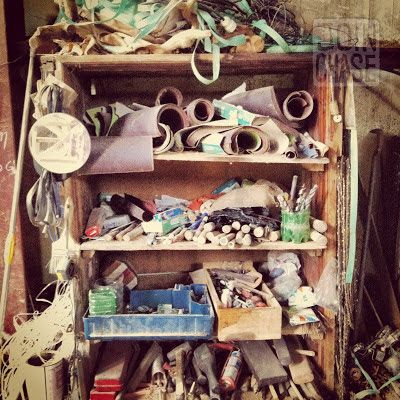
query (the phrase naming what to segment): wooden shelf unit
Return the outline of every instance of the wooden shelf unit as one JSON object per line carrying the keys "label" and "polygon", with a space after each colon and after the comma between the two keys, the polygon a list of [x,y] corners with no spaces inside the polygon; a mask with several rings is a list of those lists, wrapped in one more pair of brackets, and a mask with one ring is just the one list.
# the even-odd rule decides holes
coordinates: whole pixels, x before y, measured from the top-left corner
{"label": "wooden shelf unit", "polygon": [[[273,156],[220,156],[189,152],[179,154],[165,153],[154,157],[154,171],[146,173],[99,175],[74,175],[65,182],[65,195],[71,196],[76,209],[72,232],[77,240],[81,237],[90,211],[95,205],[99,192],[114,193],[129,193],[141,198],[150,200],[161,194],[190,199],[209,193],[232,177],[276,181],[289,187],[293,174],[299,175],[300,181],[309,187],[316,182],[319,186],[311,214],[328,222],[328,244],[325,248],[310,242],[298,245],[283,242],[267,243],[231,250],[209,244],[202,246],[190,243],[179,243],[166,246],[158,244],[151,246],[147,245],[145,238],[132,242],[109,242],[93,241],[82,243],[81,248],[84,252],[80,270],[81,295],[89,281],[88,275],[96,268],[86,268],[94,255],[123,254],[131,260],[137,273],[158,272],[190,272],[191,264],[198,264],[203,258],[209,261],[241,260],[264,261],[269,250],[285,250],[296,251],[302,258],[302,271],[309,285],[314,286],[318,281],[324,267],[336,254],[336,164],[341,152],[343,126],[332,121],[328,107],[331,96],[328,76],[319,74],[319,80],[314,79],[314,54],[289,54],[221,55],[221,75],[218,81],[208,86],[201,85],[193,75],[190,66],[190,54],[169,55],[89,56],[41,56],[43,71],[54,71],[55,76],[74,88],[79,94],[78,102],[71,109],[72,114],[81,119],[83,110],[95,106],[106,105],[118,100],[127,104],[134,102],[151,105],[160,89],[166,86],[176,86],[181,90],[187,102],[197,97],[219,98],[235,88],[245,79],[249,84],[248,89],[273,85],[278,94],[303,89],[308,90],[315,98],[315,108],[307,130],[313,138],[327,144],[330,148],[325,158],[313,160],[298,159],[293,161]],[[327,332],[323,340],[315,340],[316,361],[324,375],[326,387],[334,389],[335,316],[327,310],[323,310]],[[209,55],[201,54],[196,59],[199,70],[204,74],[211,71],[212,59]],[[286,329],[285,333],[307,332],[307,329]],[[90,95],[93,86],[96,90],[96,95]]]}

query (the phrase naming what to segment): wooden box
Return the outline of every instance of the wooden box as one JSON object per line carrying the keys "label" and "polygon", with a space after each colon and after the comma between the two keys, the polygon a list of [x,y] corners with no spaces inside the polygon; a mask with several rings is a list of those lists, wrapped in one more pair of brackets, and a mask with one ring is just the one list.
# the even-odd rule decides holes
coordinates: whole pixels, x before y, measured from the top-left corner
{"label": "wooden box", "polygon": [[[268,307],[252,308],[224,308],[215,288],[209,272],[213,268],[226,269],[231,269],[239,264],[235,262],[211,262],[203,264],[203,274],[217,317],[217,332],[218,340],[222,341],[239,340],[264,340],[281,338],[282,324],[282,308],[265,283],[261,282],[261,290],[264,301]],[[255,272],[252,261],[246,261],[241,263],[241,269]]]}

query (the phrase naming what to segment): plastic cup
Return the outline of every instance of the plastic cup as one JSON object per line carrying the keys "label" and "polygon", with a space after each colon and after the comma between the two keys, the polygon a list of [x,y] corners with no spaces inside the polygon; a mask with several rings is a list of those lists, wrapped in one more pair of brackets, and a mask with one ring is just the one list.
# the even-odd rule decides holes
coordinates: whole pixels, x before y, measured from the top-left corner
{"label": "plastic cup", "polygon": [[281,224],[281,232],[282,240],[286,242],[293,241],[291,242],[297,243],[308,242],[310,235],[310,210],[306,209],[298,212],[290,212],[283,210],[281,212],[282,217]]}

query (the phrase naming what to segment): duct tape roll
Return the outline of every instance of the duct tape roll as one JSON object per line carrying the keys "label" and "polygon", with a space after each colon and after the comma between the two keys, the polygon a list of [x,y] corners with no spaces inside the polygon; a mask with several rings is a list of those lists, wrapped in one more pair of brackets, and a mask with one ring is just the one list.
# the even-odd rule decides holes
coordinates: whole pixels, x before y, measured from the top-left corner
{"label": "duct tape roll", "polygon": [[135,111],[124,116],[116,122],[112,129],[111,135],[124,137],[133,136],[150,136],[155,137],[162,136],[163,129],[161,125],[162,124],[169,126],[172,132],[174,133],[188,126],[188,120],[186,115],[182,108],[174,104],[165,104],[157,106],[150,107]]}
{"label": "duct tape roll", "polygon": [[286,118],[290,121],[302,121],[309,117],[313,110],[313,106],[314,104],[312,96],[306,91],[297,91],[289,94],[284,101],[283,106],[283,112]]}
{"label": "duct tape roll", "polygon": [[183,97],[183,96],[180,90],[174,87],[165,87],[159,91],[156,97],[155,103],[156,107],[157,105],[170,104],[174,104],[180,107],[182,105]]}
{"label": "duct tape roll", "polygon": [[207,99],[200,98],[190,102],[186,109],[186,113],[188,117],[190,123],[195,125],[211,121],[214,116],[214,108],[211,101]]}

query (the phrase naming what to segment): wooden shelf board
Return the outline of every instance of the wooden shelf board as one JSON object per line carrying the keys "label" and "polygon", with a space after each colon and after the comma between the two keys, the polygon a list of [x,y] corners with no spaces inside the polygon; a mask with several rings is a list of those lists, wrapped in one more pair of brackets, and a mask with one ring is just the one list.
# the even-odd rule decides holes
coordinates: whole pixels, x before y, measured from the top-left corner
{"label": "wooden shelf board", "polygon": [[[145,236],[132,241],[113,241],[91,240],[81,244],[81,250],[110,251],[163,251],[167,250],[174,251],[185,251],[208,250],[231,250],[226,247],[209,243],[202,245],[192,241],[184,241],[171,244],[168,245],[159,243],[152,245],[147,245],[147,237]],[[305,243],[298,244],[291,242],[275,241],[277,242],[267,242],[254,244],[250,246],[239,246],[233,250],[321,250],[325,248],[325,246],[321,246],[312,241],[309,241]]]}
{"label": "wooden shelf board", "polygon": [[[56,61],[76,71],[88,73],[104,73],[123,74],[132,73],[148,75],[157,73],[157,76],[164,75],[183,75],[192,74],[191,60],[192,54],[134,54],[130,55],[91,55],[81,56],[59,55],[42,55],[41,62]],[[310,69],[313,65],[313,53],[294,53],[272,54],[261,53],[253,54],[238,54],[224,53],[220,55],[221,63],[221,74],[232,74],[236,75],[242,73],[293,73],[302,69]],[[196,66],[200,72],[208,72],[212,75],[212,55],[203,53],[196,56]]]}
{"label": "wooden shelf board", "polygon": [[154,160],[165,161],[172,161],[215,162],[238,162],[274,164],[299,164],[322,165],[330,163],[328,158],[317,158],[313,159],[307,158],[298,158],[293,160],[286,158],[282,155],[265,154],[257,155],[245,155],[247,154],[237,155],[213,154],[198,152],[194,152],[187,151],[182,153],[168,152],[160,154],[154,156]]}

